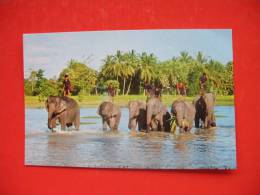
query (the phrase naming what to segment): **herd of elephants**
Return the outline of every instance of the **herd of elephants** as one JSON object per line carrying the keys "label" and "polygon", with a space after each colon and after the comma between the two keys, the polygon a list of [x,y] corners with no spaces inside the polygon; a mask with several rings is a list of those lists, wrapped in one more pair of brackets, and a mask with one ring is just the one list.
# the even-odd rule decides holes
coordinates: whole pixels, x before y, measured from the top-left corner
{"label": "herd of elephants", "polygon": [[[147,132],[152,131],[159,131],[172,132],[172,119],[174,119],[175,128],[177,125],[180,131],[190,131],[193,125],[193,121],[195,121],[195,128],[208,128],[216,126],[215,118],[214,114],[215,98],[214,94],[210,93],[203,93],[195,98],[193,102],[189,102],[183,98],[180,98],[174,101],[171,106],[171,111],[169,112],[166,106],[164,106],[160,98],[156,97],[152,97],[147,100],[147,102],[137,100],[128,102],[129,118],[128,128],[134,132],[138,127],[138,130]],[[64,130],[68,127],[75,126],[76,130],[79,130],[80,122],[80,109],[78,103],[73,99],[69,97],[50,96],[46,101],[46,108],[48,112],[48,128],[52,130],[56,127],[56,122],[59,121],[62,130]],[[103,131],[110,127],[110,130],[117,131],[121,116],[120,107],[111,101],[104,101],[99,106],[97,112],[102,117]]]}

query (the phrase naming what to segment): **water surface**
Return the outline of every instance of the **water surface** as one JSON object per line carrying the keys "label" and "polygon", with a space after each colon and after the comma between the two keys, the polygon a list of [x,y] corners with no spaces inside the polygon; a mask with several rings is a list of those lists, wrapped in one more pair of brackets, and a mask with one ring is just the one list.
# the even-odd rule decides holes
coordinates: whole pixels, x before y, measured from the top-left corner
{"label": "water surface", "polygon": [[127,127],[128,121],[128,108],[121,108],[122,114],[118,133],[102,130],[101,120],[96,113],[96,108],[81,108],[81,122],[80,131],[71,131],[52,133],[47,129],[47,113],[45,109],[26,109],[26,126],[25,165],[32,165],[61,166],[86,167],[133,168],[146,168],[179,169],[183,168],[188,169],[196,169],[200,168],[209,169],[234,169],[236,166],[236,156],[234,114],[234,106],[217,106],[216,109],[217,122],[218,128],[207,130],[201,130],[193,128],[190,133],[179,133],[175,134],[159,132],[154,132],[147,134],[141,132],[134,134],[129,131]]}

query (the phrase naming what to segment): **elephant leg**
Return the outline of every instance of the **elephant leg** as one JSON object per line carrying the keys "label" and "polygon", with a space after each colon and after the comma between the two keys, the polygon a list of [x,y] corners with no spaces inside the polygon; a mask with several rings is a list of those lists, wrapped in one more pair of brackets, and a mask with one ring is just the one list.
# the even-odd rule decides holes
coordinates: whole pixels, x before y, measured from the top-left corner
{"label": "elephant leg", "polygon": [[208,125],[208,116],[206,116],[204,122],[204,127],[206,130],[209,126]]}
{"label": "elephant leg", "polygon": [[102,120],[102,124],[103,126],[102,128],[105,132],[107,129],[108,125],[105,119],[103,117]]}
{"label": "elephant leg", "polygon": [[[135,131],[136,129],[137,123],[137,119],[136,118],[133,118],[129,119],[128,129],[129,128],[131,130]],[[138,124],[138,130],[140,130],[139,127],[140,129],[140,124],[139,126]],[[139,124],[139,120],[138,123]]]}
{"label": "elephant leg", "polygon": [[138,118],[138,130],[141,131],[146,129],[147,128],[145,118]]}
{"label": "elephant leg", "polygon": [[146,120],[147,122],[146,127],[147,125],[146,131],[147,133],[152,130],[152,116],[149,114],[147,114],[147,120]]}
{"label": "elephant leg", "polygon": [[189,126],[188,130],[190,131],[192,129],[193,121],[192,119],[190,122],[189,120]]}
{"label": "elephant leg", "polygon": [[61,130],[66,130],[66,126],[65,122],[61,122]]}
{"label": "elephant leg", "polygon": [[158,121],[156,119],[152,119],[150,125],[151,130],[153,131],[157,131],[158,129]]}
{"label": "elephant leg", "polygon": [[139,128],[140,130],[144,130],[147,129],[146,122],[141,120],[139,122]]}
{"label": "elephant leg", "polygon": [[164,131],[164,126],[163,119],[161,118],[158,123],[159,129],[160,131]]}
{"label": "elephant leg", "polygon": [[61,126],[61,130],[66,130],[66,119],[65,115],[61,115],[59,118]]}
{"label": "elephant leg", "polygon": [[121,116],[120,114],[116,116],[115,119],[115,124],[114,127],[115,125],[115,130],[118,130],[118,128]]}
{"label": "elephant leg", "polygon": [[74,120],[74,125],[76,130],[78,131],[79,130],[80,122],[80,117],[79,113],[77,113]]}
{"label": "elephant leg", "polygon": [[211,124],[209,124],[213,127],[216,127],[216,122],[214,113],[212,113],[212,117]]}
{"label": "elephant leg", "polygon": [[195,117],[195,126],[196,128],[200,128],[200,118],[196,112]]}
{"label": "elephant leg", "polygon": [[51,120],[52,127],[53,129],[56,128],[56,122],[57,118],[56,117],[52,119]]}
{"label": "elephant leg", "polygon": [[114,131],[114,130],[118,130],[116,128],[116,118],[114,117],[112,117],[109,122],[110,129]]}

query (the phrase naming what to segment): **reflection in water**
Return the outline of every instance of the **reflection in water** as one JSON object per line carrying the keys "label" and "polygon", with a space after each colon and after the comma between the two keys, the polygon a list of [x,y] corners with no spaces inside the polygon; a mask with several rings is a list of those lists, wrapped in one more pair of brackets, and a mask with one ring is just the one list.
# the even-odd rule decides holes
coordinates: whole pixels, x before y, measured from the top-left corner
{"label": "reflection in water", "polygon": [[187,168],[191,169],[200,168],[236,168],[235,149],[234,107],[217,107],[216,109],[218,114],[227,117],[217,118],[218,127],[213,129],[206,130],[198,129],[194,129],[188,133],[183,133],[173,134],[161,132],[153,132],[149,133],[139,132],[131,132],[127,130],[128,114],[127,109],[122,109],[122,119],[119,127],[120,131],[116,133],[114,132],[101,130],[101,119],[96,117],[86,117],[88,116],[96,116],[96,109],[88,108],[81,110],[81,116],[87,116],[81,120],[90,123],[90,125],[82,125],[79,132],[73,131],[67,132],[53,133],[49,132],[46,126],[46,121],[41,120],[47,117],[46,111],[38,109],[26,109],[26,155],[25,164],[30,165],[71,166],[82,167],[118,167],[141,168]]}

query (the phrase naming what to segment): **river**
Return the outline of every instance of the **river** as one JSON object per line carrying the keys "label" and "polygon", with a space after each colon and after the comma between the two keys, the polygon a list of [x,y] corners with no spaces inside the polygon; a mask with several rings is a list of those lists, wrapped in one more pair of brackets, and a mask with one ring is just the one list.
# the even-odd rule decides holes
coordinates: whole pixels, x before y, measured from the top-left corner
{"label": "river", "polygon": [[234,106],[218,106],[215,108],[216,116],[217,128],[207,130],[197,129],[193,128],[190,133],[178,133],[174,134],[161,132],[143,133],[132,133],[127,129],[128,121],[128,108],[121,108],[122,114],[118,133],[114,133],[109,131],[103,131],[101,120],[96,113],[96,108],[81,108],[81,122],[80,131],[70,131],[53,133],[48,130],[47,125],[47,113],[45,109],[34,109],[26,108],[25,113],[26,122],[25,123],[26,130],[25,135],[25,165],[55,166],[82,167],[121,168],[136,168],[141,169],[145,168],[154,169],[236,169],[236,163],[235,126],[234,117]]}

